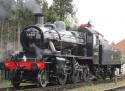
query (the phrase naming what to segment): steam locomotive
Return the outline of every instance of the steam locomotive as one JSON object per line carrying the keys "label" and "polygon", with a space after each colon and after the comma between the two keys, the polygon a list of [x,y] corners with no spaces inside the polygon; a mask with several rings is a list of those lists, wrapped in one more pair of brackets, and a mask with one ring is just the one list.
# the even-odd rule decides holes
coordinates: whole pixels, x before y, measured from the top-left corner
{"label": "steam locomotive", "polygon": [[98,32],[94,30],[90,27],[82,25],[75,31],[70,30],[66,30],[65,24],[61,21],[56,22],[53,24],[43,24],[42,21],[43,16],[40,14],[36,14],[35,17],[35,25],[26,27],[21,33],[20,37],[20,41],[22,45],[23,50],[16,54],[12,56],[11,60],[0,63],[0,68],[2,69],[9,70],[10,72],[10,78],[11,82],[14,87],[19,87],[20,83],[29,81],[33,82],[38,85],[44,87],[49,83],[54,83],[64,85],[62,84],[70,83],[74,83],[84,81],[89,81],[93,79],[104,79],[108,77],[113,78],[114,76],[115,69],[118,68],[120,69],[121,65],[121,56],[120,51],[116,50],[113,51],[107,40],[104,39],[103,35],[102,35]]}

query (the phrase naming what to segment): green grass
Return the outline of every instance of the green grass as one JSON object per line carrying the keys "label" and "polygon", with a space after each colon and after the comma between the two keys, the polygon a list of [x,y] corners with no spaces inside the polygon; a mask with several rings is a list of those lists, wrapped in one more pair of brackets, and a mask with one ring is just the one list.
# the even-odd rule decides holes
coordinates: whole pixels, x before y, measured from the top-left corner
{"label": "green grass", "polygon": [[[11,85],[11,82],[7,80],[0,80],[0,88],[14,87]],[[23,86],[28,85],[32,85],[32,83],[22,83],[19,85]]]}
{"label": "green grass", "polygon": [[0,80],[0,88],[11,87],[12,87],[11,82],[7,80]]}
{"label": "green grass", "polygon": [[115,82],[107,83],[96,84],[92,84],[88,86],[85,86],[78,88],[70,90],[66,90],[69,91],[104,91],[104,90],[118,87],[125,86],[125,79],[121,81],[118,81],[116,84]]}

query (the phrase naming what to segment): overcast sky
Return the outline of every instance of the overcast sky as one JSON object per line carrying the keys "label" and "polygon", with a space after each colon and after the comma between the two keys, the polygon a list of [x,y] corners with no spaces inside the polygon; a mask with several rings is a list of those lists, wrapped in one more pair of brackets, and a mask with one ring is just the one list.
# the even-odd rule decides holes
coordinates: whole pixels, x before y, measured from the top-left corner
{"label": "overcast sky", "polygon": [[118,42],[122,40],[123,39],[125,39],[125,0],[74,0],[75,5],[76,4],[78,12],[77,10],[77,17],[80,23],[82,23],[86,22],[90,19],[91,20],[93,25],[94,25],[94,28],[105,36],[105,38],[111,42],[113,41],[117,43]]}
{"label": "overcast sky", "polygon": [[[104,35],[105,38],[110,41],[110,44],[113,40],[116,43],[124,39],[125,39],[125,0],[74,0],[74,4],[76,4],[77,10],[77,11],[76,15],[79,21],[79,23],[86,23],[90,20],[92,21],[92,25],[95,27],[92,27]],[[47,0],[50,2],[52,2],[52,0]]]}

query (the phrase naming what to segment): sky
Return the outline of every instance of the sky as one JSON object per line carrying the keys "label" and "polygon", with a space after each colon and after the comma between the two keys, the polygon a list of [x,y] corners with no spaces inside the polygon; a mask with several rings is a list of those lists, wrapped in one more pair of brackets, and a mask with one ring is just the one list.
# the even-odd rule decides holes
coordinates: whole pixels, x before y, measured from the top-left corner
{"label": "sky", "polygon": [[100,32],[100,33],[104,35],[105,39],[109,40],[110,44],[113,40],[116,43],[124,39],[125,39],[125,0],[74,0],[74,4],[76,4],[77,10],[77,11],[76,15],[80,23],[85,23],[90,20],[92,21],[92,25],[94,26],[93,28]]}
{"label": "sky", "polygon": [[[76,17],[77,17],[80,24],[86,23],[90,20],[93,26],[93,28],[105,36],[103,37],[108,40],[111,44],[112,41],[116,43],[117,43],[122,40],[125,39],[125,0],[74,0],[74,4],[76,5],[77,9]],[[52,0],[48,0],[50,4],[51,2],[52,4]]]}

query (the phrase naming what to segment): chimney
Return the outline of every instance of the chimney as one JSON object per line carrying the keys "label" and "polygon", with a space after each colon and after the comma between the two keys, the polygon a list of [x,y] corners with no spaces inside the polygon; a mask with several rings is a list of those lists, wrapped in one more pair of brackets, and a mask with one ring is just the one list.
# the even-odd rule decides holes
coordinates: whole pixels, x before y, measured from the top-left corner
{"label": "chimney", "polygon": [[43,24],[44,22],[44,15],[41,13],[35,13],[34,16],[34,23],[37,24]]}

